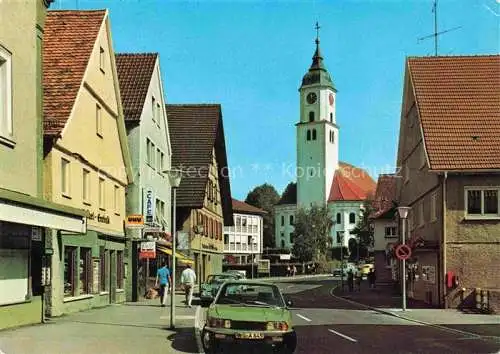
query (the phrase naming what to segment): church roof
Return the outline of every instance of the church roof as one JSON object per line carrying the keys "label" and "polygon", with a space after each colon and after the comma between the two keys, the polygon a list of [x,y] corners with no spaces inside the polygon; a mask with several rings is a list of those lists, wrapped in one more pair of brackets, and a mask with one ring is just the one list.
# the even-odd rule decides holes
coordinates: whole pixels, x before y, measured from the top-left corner
{"label": "church roof", "polygon": [[363,201],[374,195],[376,184],[366,171],[349,164],[343,162],[339,162],[339,167],[335,172],[330,191],[328,202],[343,201]]}
{"label": "church roof", "polygon": [[302,80],[301,88],[304,86],[318,84],[324,86],[330,87],[336,91],[333,81],[325,65],[324,65],[319,44],[319,36],[316,40],[316,49],[312,59],[312,63],[308,71],[304,76]]}

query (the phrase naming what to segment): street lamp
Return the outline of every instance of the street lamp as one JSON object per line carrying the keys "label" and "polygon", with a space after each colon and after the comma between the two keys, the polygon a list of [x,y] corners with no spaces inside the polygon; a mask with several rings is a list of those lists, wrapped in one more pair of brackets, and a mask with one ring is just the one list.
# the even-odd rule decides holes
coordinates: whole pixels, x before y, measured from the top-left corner
{"label": "street lamp", "polygon": [[[401,231],[402,245],[406,244],[405,243],[405,222],[408,216],[408,214],[411,208],[409,207],[403,207],[401,206],[397,208],[398,212],[399,215],[402,220],[402,233]],[[404,258],[402,261],[402,283],[403,291],[402,289],[403,294],[402,305],[402,310],[406,312],[406,262]]]}
{"label": "street lamp", "polygon": [[176,210],[176,189],[180,186],[182,175],[182,171],[173,169],[164,171],[168,176],[171,187],[173,191],[173,202],[172,221],[171,220],[172,229],[172,284],[170,315],[170,328],[173,329],[175,328],[175,297],[176,275]]}
{"label": "street lamp", "polygon": [[341,263],[341,290],[344,291],[344,267],[343,256],[344,238],[344,231],[338,231],[339,235],[340,235],[341,245],[340,253]]}

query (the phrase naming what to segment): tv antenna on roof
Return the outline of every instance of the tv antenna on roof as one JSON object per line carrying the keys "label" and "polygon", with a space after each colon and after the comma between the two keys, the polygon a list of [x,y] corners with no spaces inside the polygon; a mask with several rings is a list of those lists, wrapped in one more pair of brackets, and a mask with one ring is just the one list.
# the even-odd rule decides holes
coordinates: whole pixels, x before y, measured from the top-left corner
{"label": "tv antenna on roof", "polygon": [[434,0],[432,11],[434,14],[434,33],[430,35],[418,38],[416,42],[419,42],[426,39],[434,37],[435,51],[435,56],[439,55],[438,54],[438,36],[461,28],[462,26],[455,27],[453,28],[438,32],[437,25],[437,4],[438,0]]}

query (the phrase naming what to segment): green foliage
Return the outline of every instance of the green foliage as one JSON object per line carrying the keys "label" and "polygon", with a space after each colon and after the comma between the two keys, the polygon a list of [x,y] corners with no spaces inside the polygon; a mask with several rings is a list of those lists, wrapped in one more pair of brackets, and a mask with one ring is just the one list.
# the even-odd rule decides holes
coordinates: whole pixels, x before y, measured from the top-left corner
{"label": "green foliage", "polygon": [[373,201],[371,200],[366,200],[364,204],[364,208],[362,212],[362,215],[355,227],[351,232],[351,234],[355,234],[357,239],[360,244],[361,248],[366,249],[373,247],[374,241],[374,233],[372,225],[368,217],[374,212]]}
{"label": "green foliage", "polygon": [[320,207],[315,205],[308,209],[299,209],[296,214],[294,226],[294,242],[292,252],[296,258],[302,262],[317,261],[326,259],[326,253],[328,249],[330,241],[330,233],[333,223],[332,218],[326,206]]}
{"label": "green foliage", "polygon": [[248,193],[245,202],[249,204],[262,209],[267,212],[263,216],[263,247],[274,247],[274,205],[278,203],[280,197],[275,188],[271,185],[267,183],[256,187]]}

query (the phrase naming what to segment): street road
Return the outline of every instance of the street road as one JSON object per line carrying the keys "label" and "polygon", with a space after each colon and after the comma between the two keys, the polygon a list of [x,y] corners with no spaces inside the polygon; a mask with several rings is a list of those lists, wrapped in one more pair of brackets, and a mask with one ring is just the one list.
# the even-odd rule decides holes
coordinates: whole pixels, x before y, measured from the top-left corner
{"label": "street road", "polygon": [[471,333],[470,335],[432,326],[427,326],[377,312],[332,296],[331,291],[338,284],[330,279],[316,279],[280,283],[279,285],[285,295],[293,301],[293,310],[295,325],[299,340],[297,353],[440,353],[498,353],[500,349],[500,337],[495,338],[482,336],[490,336],[492,332],[500,336],[500,325],[468,325],[450,324],[450,327]]}
{"label": "street road", "polygon": [[331,278],[311,278],[307,279],[283,281],[278,284],[285,296],[293,301],[292,311],[294,319],[294,323],[298,336],[298,347],[296,353],[312,354],[329,353],[434,353],[438,354],[449,353],[469,353],[480,354],[500,353],[500,337],[493,338],[492,334],[500,335],[500,324],[494,325],[463,325],[450,323],[450,327],[466,332],[462,333],[443,327],[429,326],[413,322],[371,310],[359,305],[349,302],[337,297],[332,296],[332,290],[338,283]]}

